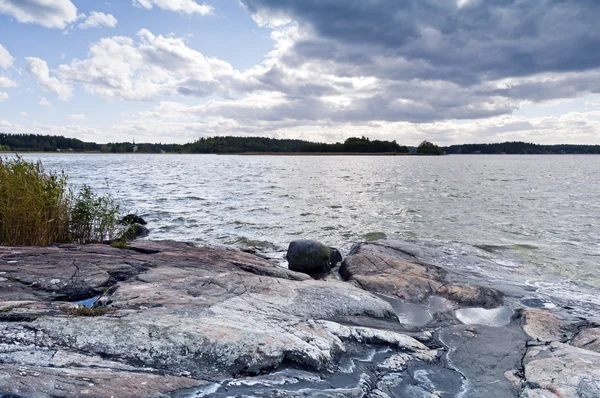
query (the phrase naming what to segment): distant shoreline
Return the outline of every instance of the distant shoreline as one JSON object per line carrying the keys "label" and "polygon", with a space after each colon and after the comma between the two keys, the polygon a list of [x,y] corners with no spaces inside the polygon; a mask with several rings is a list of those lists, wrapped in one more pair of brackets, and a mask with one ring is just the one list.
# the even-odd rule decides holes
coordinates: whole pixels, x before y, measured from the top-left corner
{"label": "distant shoreline", "polygon": [[0,133],[0,152],[35,153],[51,153],[55,151],[62,153],[144,153],[167,154],[179,153],[208,154],[290,156],[412,156],[416,153],[440,155],[447,154],[600,154],[600,145],[580,144],[561,144],[543,145],[519,141],[483,144],[463,144],[440,146],[426,140],[417,146],[400,145],[395,141],[372,140],[367,137],[349,137],[344,142],[328,143],[314,142],[296,139],[280,139],[259,137],[218,136],[198,139],[184,144],[118,142],[103,144],[82,141],[78,139],[59,136],[50,136],[35,134],[14,134]]}
{"label": "distant shoreline", "polygon": [[[252,152],[230,153],[190,153],[168,152],[162,154],[149,152],[110,152],[106,153],[97,151],[64,152],[42,151],[1,151],[0,155],[10,155],[14,154],[25,155],[35,154],[56,155],[75,155],[79,154],[100,155],[207,155],[230,156],[402,156],[438,156],[440,155],[413,153],[397,153],[391,152],[387,153],[349,152]],[[536,153],[528,154],[518,153],[514,154],[486,153],[477,154],[471,153],[464,154],[450,153],[441,156],[504,156],[508,155],[525,156],[530,155],[534,156],[547,155],[557,156],[568,155],[600,155],[595,153]]]}
{"label": "distant shoreline", "polygon": [[220,153],[217,155],[232,155],[255,156],[435,156],[430,154],[404,153],[386,152],[382,153],[356,152],[243,152],[241,153]]}

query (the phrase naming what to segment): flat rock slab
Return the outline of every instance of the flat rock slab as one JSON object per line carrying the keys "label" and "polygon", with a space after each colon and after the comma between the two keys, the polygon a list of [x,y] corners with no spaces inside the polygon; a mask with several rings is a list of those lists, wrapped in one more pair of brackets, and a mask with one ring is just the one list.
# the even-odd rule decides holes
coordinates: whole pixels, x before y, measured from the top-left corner
{"label": "flat rock slab", "polygon": [[[339,270],[343,281],[334,275],[319,281],[254,255],[222,247],[199,247],[177,242],[135,241],[127,251],[103,245],[34,247],[0,247],[0,395],[19,394],[27,398],[88,397],[154,397],[251,396],[278,397],[452,397],[456,396],[531,397],[599,396],[598,322],[555,314],[545,310],[514,307],[523,297],[511,296],[503,306],[504,296],[492,286],[478,286],[454,269],[423,262],[415,245],[394,241],[381,241],[356,245]],[[83,308],[72,302],[93,297],[94,309]]]}
{"label": "flat rock slab", "polygon": [[585,398],[600,397],[600,354],[592,351],[586,350],[561,343],[555,342],[548,345],[530,347],[524,359],[525,368],[525,382],[521,397],[547,397],[551,398],[566,397],[578,397]]}
{"label": "flat rock slab", "polygon": [[504,327],[474,326],[460,325],[444,329],[440,334],[440,339],[448,348],[447,358],[449,366],[455,369],[464,376],[463,391],[463,396],[505,398],[517,396],[518,387],[511,385],[504,375],[509,371],[521,368],[521,361],[526,349],[527,336],[522,330],[517,320]]}
{"label": "flat rock slab", "polygon": [[522,311],[524,322],[523,330],[533,339],[539,342],[546,343],[554,341],[558,341],[561,342],[567,340],[569,333],[569,327],[567,323],[554,314],[547,310],[527,308]]}
{"label": "flat rock slab", "polygon": [[600,327],[590,327],[588,328],[584,328],[579,331],[572,341],[571,344],[577,347],[582,348],[600,353]]}
{"label": "flat rock slab", "polygon": [[[406,355],[409,361],[436,361],[438,353],[411,336],[380,327],[387,325],[397,328],[398,318],[389,303],[354,285],[338,281],[320,281],[278,266],[259,257],[234,250],[212,247],[200,248],[176,242],[134,242],[130,251],[100,245],[11,248],[0,248],[0,268],[7,288],[0,288],[0,391],[33,397],[112,396],[173,396],[185,391],[204,388],[213,381],[259,375],[288,367],[328,373],[338,370],[340,362],[353,346],[384,347]],[[94,309],[76,312],[72,304],[61,300],[82,298],[94,294],[101,295]],[[343,325],[340,320],[355,326]]]}
{"label": "flat rock slab", "polygon": [[388,240],[383,241],[355,244],[340,268],[340,273],[345,281],[350,281],[368,291],[393,295],[407,301],[424,303],[433,295],[445,297],[461,305],[488,308],[493,308],[503,304],[503,294],[497,290],[489,287],[474,285],[450,283],[447,279],[448,271],[442,267],[426,263],[418,260],[415,252],[407,250],[403,242]]}
{"label": "flat rock slab", "polygon": [[170,398],[170,392],[187,388],[198,387],[209,383],[182,377],[176,377],[136,372],[115,371],[111,369],[77,368],[58,368],[23,366],[0,364],[0,398],[3,391],[18,392],[21,396],[32,397],[62,397],[66,398],[81,397],[103,398],[108,397],[131,398]]}

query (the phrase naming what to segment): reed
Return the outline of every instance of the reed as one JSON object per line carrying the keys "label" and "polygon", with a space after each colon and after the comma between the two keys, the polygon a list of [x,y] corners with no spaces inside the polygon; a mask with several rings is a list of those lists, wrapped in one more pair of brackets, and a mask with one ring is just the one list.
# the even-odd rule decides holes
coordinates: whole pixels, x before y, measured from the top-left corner
{"label": "reed", "polygon": [[31,163],[18,156],[11,158],[0,158],[0,243],[7,245],[45,245],[56,242],[67,242],[69,238],[69,193],[67,189],[67,177],[63,174],[53,174],[45,172],[41,163]]}
{"label": "reed", "polygon": [[24,245],[44,245],[67,242],[84,243],[101,242],[107,239],[112,239],[119,231],[119,206],[109,194],[101,196],[95,194],[90,187],[84,185],[76,196],[68,187],[68,179],[65,174],[47,173],[40,162],[32,163],[17,155],[13,157],[0,157],[0,244],[13,246]]}

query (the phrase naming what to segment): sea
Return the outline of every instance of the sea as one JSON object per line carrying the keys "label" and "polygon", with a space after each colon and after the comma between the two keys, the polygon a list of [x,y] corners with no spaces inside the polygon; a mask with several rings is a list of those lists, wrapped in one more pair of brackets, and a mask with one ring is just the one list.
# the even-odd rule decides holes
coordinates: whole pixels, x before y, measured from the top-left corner
{"label": "sea", "polygon": [[41,161],[47,172],[64,172],[75,190],[85,183],[100,193],[110,193],[118,200],[124,213],[135,213],[147,220],[150,231],[149,239],[170,239],[195,243],[257,248],[261,252],[283,257],[288,244],[294,239],[316,239],[347,254],[353,243],[367,240],[400,239],[442,249],[449,256],[444,261],[460,261],[461,256],[475,256],[498,264],[507,277],[529,280],[577,295],[581,287],[600,288],[600,155],[456,155],[433,157],[407,156],[260,156],[236,155],[122,154],[57,154],[26,154],[26,160]]}

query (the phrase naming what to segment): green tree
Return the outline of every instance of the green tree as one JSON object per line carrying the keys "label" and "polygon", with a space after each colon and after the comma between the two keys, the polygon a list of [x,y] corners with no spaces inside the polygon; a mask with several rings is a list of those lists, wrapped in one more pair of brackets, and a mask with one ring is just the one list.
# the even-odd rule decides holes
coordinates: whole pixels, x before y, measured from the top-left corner
{"label": "green tree", "polygon": [[443,155],[444,151],[441,148],[434,144],[430,142],[425,140],[418,146],[417,151],[418,154],[440,155]]}

